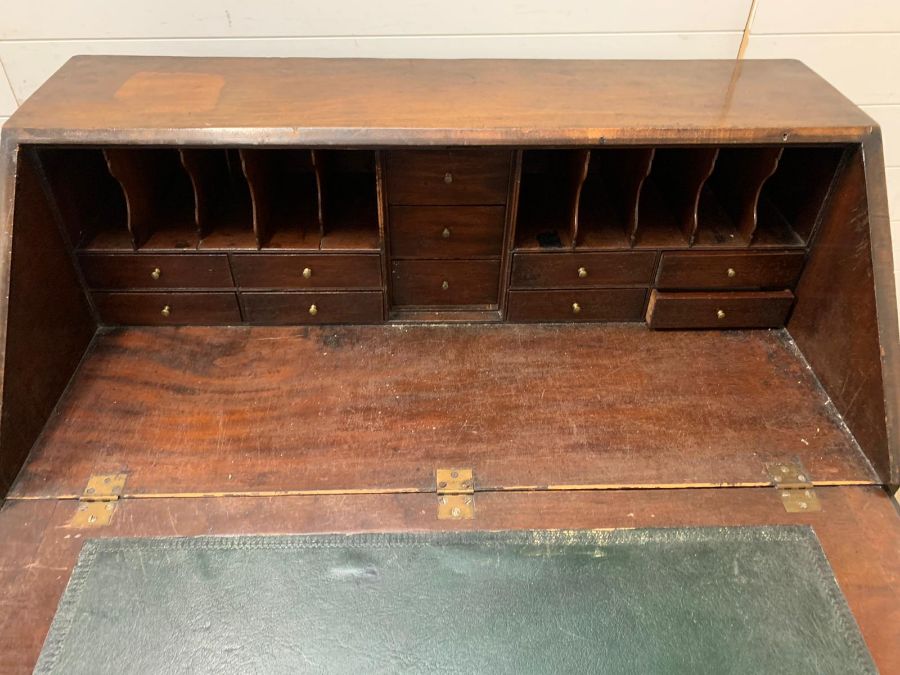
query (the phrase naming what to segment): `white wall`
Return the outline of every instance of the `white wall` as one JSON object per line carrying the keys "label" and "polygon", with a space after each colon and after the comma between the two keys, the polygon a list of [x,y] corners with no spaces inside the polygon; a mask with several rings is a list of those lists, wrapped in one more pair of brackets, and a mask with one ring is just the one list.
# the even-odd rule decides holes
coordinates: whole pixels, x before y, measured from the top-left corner
{"label": "white wall", "polygon": [[748,32],[746,58],[787,57],[803,59],[879,121],[884,128],[896,265],[900,270],[900,2],[896,0],[758,0],[750,22],[752,0],[463,0],[450,3],[443,0],[331,0],[319,3],[284,0],[130,0],[124,3],[99,0],[50,0],[38,1],[0,0],[0,122],[69,56],[80,53],[351,56],[641,58],[736,58],[745,28]]}

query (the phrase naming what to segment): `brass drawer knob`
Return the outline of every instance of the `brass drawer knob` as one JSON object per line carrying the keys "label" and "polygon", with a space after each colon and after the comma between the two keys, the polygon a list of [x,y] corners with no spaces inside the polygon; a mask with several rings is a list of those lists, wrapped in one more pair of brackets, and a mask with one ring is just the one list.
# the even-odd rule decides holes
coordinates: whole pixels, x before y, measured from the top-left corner
{"label": "brass drawer knob", "polygon": [[573,302],[575,303],[572,303],[572,310],[574,314],[576,314],[580,313],[581,309],[581,305],[577,302]]}
{"label": "brass drawer knob", "polygon": [[716,312],[716,318],[720,320],[725,318],[726,314],[722,309],[718,309]]}
{"label": "brass drawer knob", "polygon": [[446,172],[443,178],[445,184],[451,184],[453,181],[453,177],[452,173],[448,172]]}
{"label": "brass drawer knob", "polygon": [[169,317],[171,313],[171,309],[170,306],[166,305],[162,308],[161,313],[162,317]]}
{"label": "brass drawer knob", "polygon": [[586,268],[584,267],[579,267],[577,271],[579,279],[580,278],[585,278],[588,276],[588,272]]}
{"label": "brass drawer knob", "polygon": [[449,228],[445,227],[442,232],[442,237],[445,239],[449,239],[451,235],[451,231]]}
{"label": "brass drawer knob", "polygon": [[310,267],[305,267],[302,271],[302,275],[305,279],[309,279],[312,275],[312,271]]}
{"label": "brass drawer knob", "polygon": [[318,314],[318,309],[316,305],[317,304],[311,304],[308,311],[310,315],[315,316]]}
{"label": "brass drawer knob", "polygon": [[447,290],[449,289],[449,285],[448,281],[444,280],[441,285],[441,288],[446,291]]}
{"label": "brass drawer knob", "polygon": [[732,278],[736,276],[736,270],[733,268],[728,268],[727,271],[727,277]]}
{"label": "brass drawer knob", "polygon": [[150,275],[153,280],[159,280],[161,276],[161,272],[160,268],[156,267],[152,271]]}

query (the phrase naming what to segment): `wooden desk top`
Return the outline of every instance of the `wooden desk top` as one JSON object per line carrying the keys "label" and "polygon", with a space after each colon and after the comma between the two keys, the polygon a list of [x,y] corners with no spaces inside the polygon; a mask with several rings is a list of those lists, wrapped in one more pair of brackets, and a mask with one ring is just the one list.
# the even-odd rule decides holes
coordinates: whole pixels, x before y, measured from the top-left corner
{"label": "wooden desk top", "polygon": [[814,140],[821,142],[858,140],[875,126],[875,122],[801,62],[785,60],[729,61],[418,60],[274,58],[203,58],[115,56],[81,56],[71,59],[12,116],[5,127],[22,142],[70,142],[189,143],[362,145],[451,144],[592,144],[625,142],[672,143],[784,142]]}

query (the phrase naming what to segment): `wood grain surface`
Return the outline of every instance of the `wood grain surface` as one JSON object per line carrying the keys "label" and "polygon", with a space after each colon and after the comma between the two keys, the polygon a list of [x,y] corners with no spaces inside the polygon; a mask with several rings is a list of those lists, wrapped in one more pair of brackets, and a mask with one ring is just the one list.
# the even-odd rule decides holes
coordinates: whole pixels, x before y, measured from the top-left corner
{"label": "wood grain surface", "polygon": [[425,488],[433,484],[435,467],[472,466],[482,487],[569,484],[729,484],[768,481],[764,462],[797,457],[818,481],[874,481],[872,471],[783,331],[653,333],[641,325],[604,325],[499,325],[120,329],[99,337],[32,453],[12,492],[16,496],[81,494],[90,473],[128,472],[128,492],[145,493],[391,488]]}
{"label": "wood grain surface", "polygon": [[[146,140],[165,142],[209,139],[211,133],[238,143],[296,144],[298,139],[325,144],[442,145],[464,138],[466,143],[517,144],[595,144],[600,141],[750,141],[782,143],[786,132],[789,140],[856,139],[874,124],[870,118],[804,65],[796,61],[597,61],[346,59],[277,59],[277,70],[270,58],[78,57],[71,59],[54,78],[25,102],[7,123],[25,140],[42,138],[52,129],[55,139],[112,140],[131,136],[130,129],[143,129]],[[340,83],[340,105],[335,105],[335,82]]]}

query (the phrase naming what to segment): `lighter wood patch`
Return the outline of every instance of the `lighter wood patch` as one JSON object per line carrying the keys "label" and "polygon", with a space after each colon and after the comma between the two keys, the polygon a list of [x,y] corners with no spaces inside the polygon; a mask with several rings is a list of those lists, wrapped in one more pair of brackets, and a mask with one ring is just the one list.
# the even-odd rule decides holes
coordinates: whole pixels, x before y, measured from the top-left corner
{"label": "lighter wood patch", "polygon": [[128,78],[116,92],[113,98],[134,105],[139,105],[142,109],[154,112],[202,112],[214,109],[218,103],[225,80],[221,75],[201,73],[174,73],[141,71]]}

